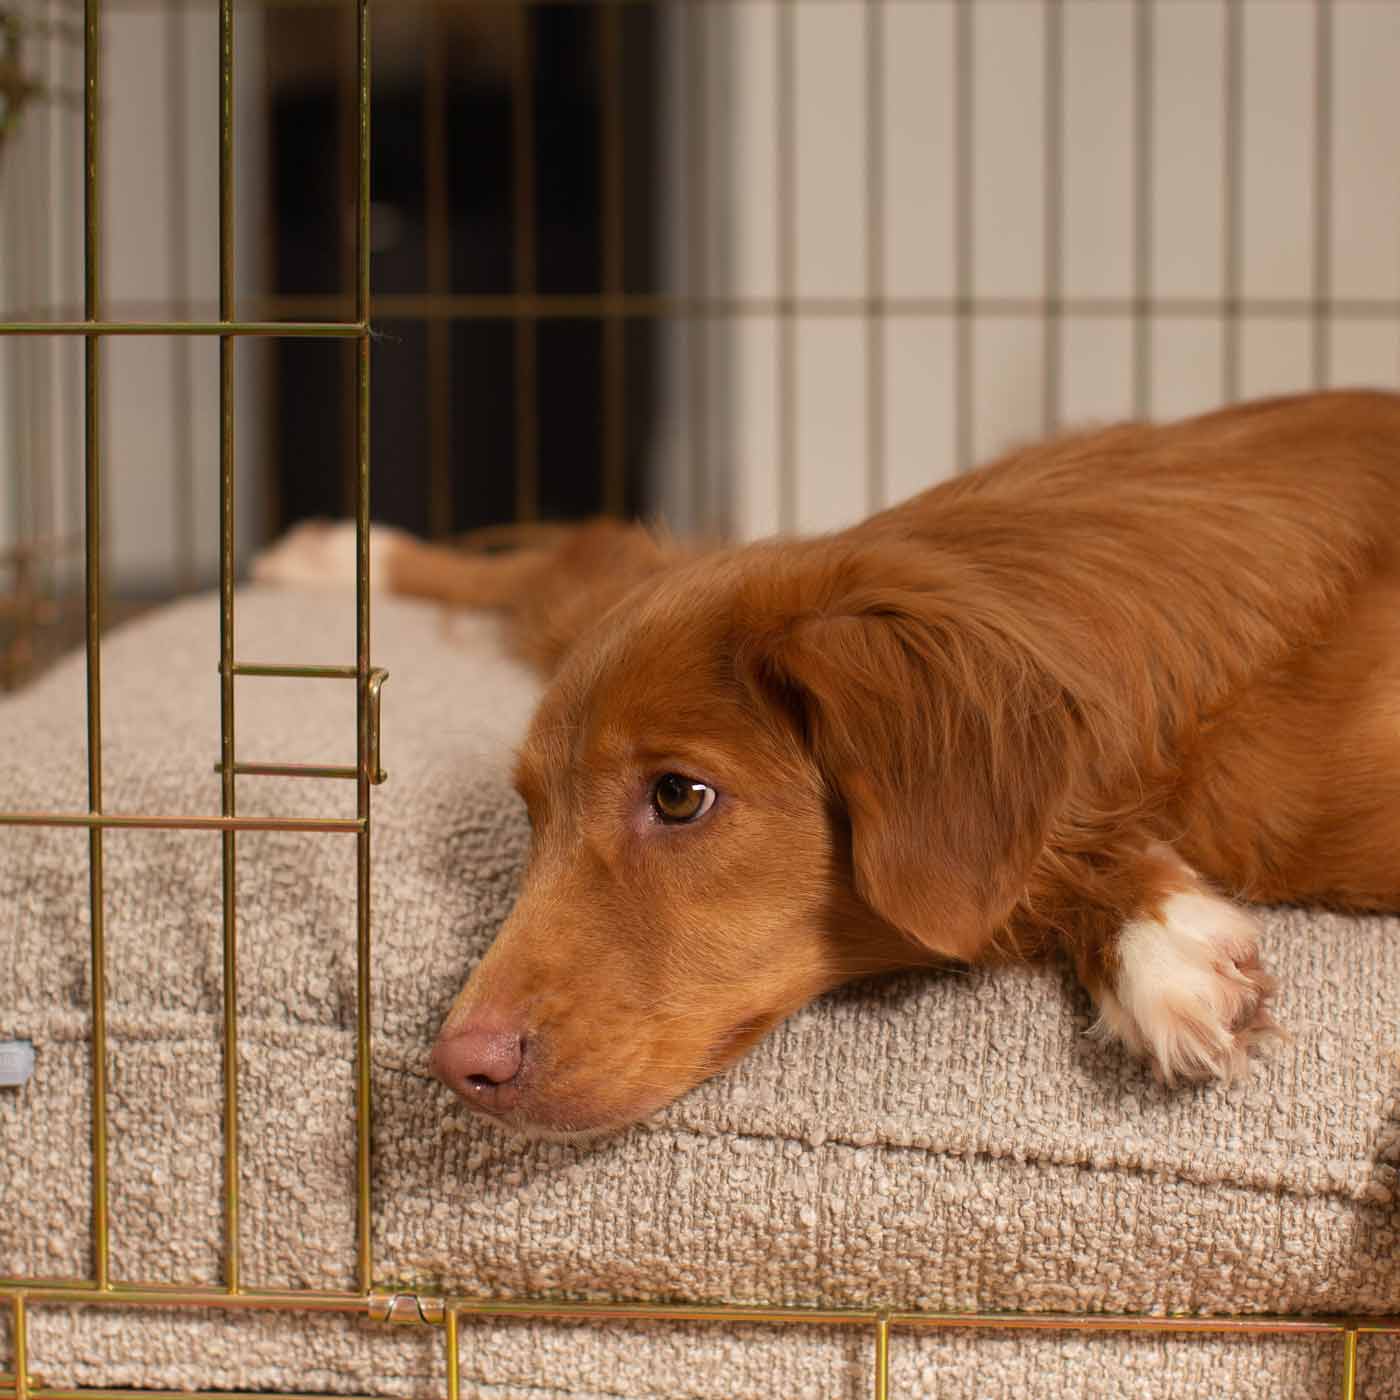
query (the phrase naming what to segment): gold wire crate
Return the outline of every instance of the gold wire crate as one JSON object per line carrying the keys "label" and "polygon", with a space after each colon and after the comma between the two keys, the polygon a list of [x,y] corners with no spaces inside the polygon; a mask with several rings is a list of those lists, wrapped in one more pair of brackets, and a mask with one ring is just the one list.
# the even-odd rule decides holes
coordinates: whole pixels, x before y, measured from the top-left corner
{"label": "gold wire crate", "polygon": [[[371,664],[369,562],[370,478],[370,0],[282,0],[287,3],[340,5],[355,14],[353,291],[345,297],[271,299],[247,319],[235,304],[233,0],[219,0],[219,306],[212,320],[109,319],[101,293],[101,0],[84,0],[80,34],[84,57],[84,298],[80,312],[60,320],[18,319],[0,323],[2,335],[77,337],[84,346],[84,529],[81,540],[38,541],[25,549],[80,550],[84,563],[83,617],[86,661],[88,809],[84,814],[0,813],[0,824],[87,828],[92,986],[93,1277],[85,1279],[0,1278],[0,1296],[9,1306],[12,1355],[0,1392],[17,1400],[75,1400],[130,1392],[52,1388],[30,1370],[30,1311],[49,1307],[157,1307],[355,1316],[386,1325],[442,1328],[449,1400],[460,1396],[462,1328],[484,1318],[857,1328],[870,1337],[874,1396],[887,1398],[893,1335],[938,1329],[1296,1336],[1341,1347],[1343,1397],[1355,1396],[1362,1336],[1400,1333],[1400,1317],[1207,1317],[923,1312],[877,1307],[851,1309],[467,1298],[393,1292],[375,1279],[370,1159],[371,786],[380,781],[379,696],[385,673]],[[220,559],[221,809],[218,817],[110,812],[102,801],[101,638],[104,620],[101,342],[106,338],[159,335],[217,338],[220,350]],[[357,869],[356,1134],[357,1241],[354,1291],[266,1290],[248,1286],[241,1267],[236,881],[238,832],[289,829],[354,837]],[[146,1285],[113,1277],[110,1262],[103,842],[113,828],[212,830],[221,832],[223,976],[223,1285]],[[240,661],[234,650],[234,391],[237,342],[251,337],[322,338],[345,342],[353,355],[354,452],[348,469],[356,528],[355,660],[337,668]],[[643,297],[623,293],[620,242],[620,109],[609,99],[604,107],[605,262],[602,294],[578,298],[543,296],[530,280],[534,172],[523,154],[517,169],[517,288],[510,296],[470,297],[447,293],[443,228],[433,236],[429,295],[383,298],[381,310],[439,327],[454,318],[497,318],[513,324],[520,382],[517,513],[524,520],[536,514],[534,365],[536,322],[549,317],[590,317],[604,322],[603,391],[607,500],[621,500],[620,404],[626,391],[620,328],[624,320],[765,314],[780,318],[779,476],[785,523],[791,524],[795,488],[792,362],[796,314],[875,318],[908,314],[946,314],[956,319],[960,459],[971,457],[969,329],[974,315],[1024,314],[1027,304],[971,296],[972,225],[958,213],[959,294],[950,299],[906,302],[885,295],[877,239],[871,239],[868,296],[798,302],[794,281],[797,230],[793,215],[793,3],[779,5],[780,295],[764,301],[707,297],[700,266],[689,297]],[[234,680],[243,675],[354,681],[357,699],[356,765],[334,770],[238,758]],[[241,817],[236,802],[237,778],[268,773],[354,780],[358,796],[354,818]],[[1151,301],[1140,266],[1141,296],[1086,305],[1091,312],[1131,318],[1135,327],[1135,385],[1141,398],[1151,366],[1143,330],[1148,314],[1197,314],[1196,304]],[[0,135],[33,90],[18,67],[18,28],[0,25]],[[1227,282],[1227,397],[1238,379],[1239,267],[1235,256]],[[435,518],[441,522],[447,464],[443,405],[437,405],[432,437]],[[657,0],[578,0],[601,8],[605,66],[615,76],[618,8]],[[1323,278],[1313,299],[1276,304],[1277,315],[1309,317],[1316,328],[1336,308]],[[883,161],[871,123],[869,218],[878,224],[884,199]],[[528,103],[519,99],[531,60],[522,42],[515,71],[517,135],[528,134]],[[1053,288],[1032,306],[1053,321],[1080,305]],[[869,427],[871,472],[882,471],[883,444],[874,412]],[[21,586],[6,606],[33,620],[40,604]],[[874,339],[867,367],[874,404],[884,371]],[[1358,316],[1396,316],[1400,306],[1368,301],[1352,308]],[[966,194],[971,158],[964,131],[959,148],[958,186]],[[958,42],[968,43],[971,4],[956,0]],[[1227,242],[1238,238],[1237,196],[1227,203]],[[441,207],[441,152],[438,148],[429,200]],[[703,396],[705,367],[695,356],[689,369],[697,396]],[[880,101],[880,71],[871,48],[870,101]],[[1047,101],[1061,99],[1053,46]],[[1228,8],[1238,64],[1239,4]],[[30,556],[21,551],[6,561],[22,576]],[[428,351],[439,365],[447,351],[439,335]],[[489,0],[524,13],[530,0]],[[872,31],[878,40],[879,1],[871,0]],[[1059,376],[1058,358],[1046,356],[1046,375]],[[969,95],[964,83],[956,97],[965,118]],[[696,146],[693,170],[704,170],[704,148]],[[698,471],[706,446],[692,443]]]}

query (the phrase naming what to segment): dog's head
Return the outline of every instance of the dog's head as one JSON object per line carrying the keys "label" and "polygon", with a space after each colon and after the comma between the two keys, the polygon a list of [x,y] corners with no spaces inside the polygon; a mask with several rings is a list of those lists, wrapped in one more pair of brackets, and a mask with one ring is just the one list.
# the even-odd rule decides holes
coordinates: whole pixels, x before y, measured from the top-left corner
{"label": "dog's head", "polygon": [[571,651],[543,699],[518,759],[516,781],[533,823],[532,853],[518,903],[452,1008],[433,1055],[434,1070],[474,1108],[520,1132],[565,1136],[613,1129],[643,1117],[740,1056],[780,1020],[824,990],[864,973],[977,954],[1019,896],[1064,776],[1064,707],[975,580],[935,574],[916,550],[884,543],[877,549],[820,541],[750,548],[692,563],[640,588]]}

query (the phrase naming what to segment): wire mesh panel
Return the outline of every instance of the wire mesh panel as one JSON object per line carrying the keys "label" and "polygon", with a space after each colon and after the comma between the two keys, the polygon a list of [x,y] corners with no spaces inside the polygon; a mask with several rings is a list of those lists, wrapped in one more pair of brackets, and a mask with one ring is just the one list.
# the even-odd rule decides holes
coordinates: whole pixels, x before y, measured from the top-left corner
{"label": "wire mesh panel", "polygon": [[[85,0],[80,31],[83,45],[83,291],[81,317],[37,316],[0,322],[0,333],[17,339],[70,338],[83,345],[83,522],[88,799],[85,813],[4,811],[0,826],[74,826],[88,831],[92,1078],[92,1277],[83,1280],[7,1280],[14,1362],[8,1383],[18,1397],[29,1395],[28,1310],[33,1303],[92,1301],[132,1304],[238,1298],[242,1294],[238,1069],[238,928],[235,897],[239,831],[310,831],[355,837],[357,900],[356,1112],[358,1205],[357,1300],[367,1298],[373,1279],[369,1161],[370,785],[382,779],[378,761],[378,695],[385,675],[370,665],[369,558],[369,10],[365,0],[356,5],[356,126],[354,178],[355,238],[353,319],[343,322],[269,323],[239,318],[235,300],[234,30],[232,0],[219,6],[218,319],[144,320],[109,318],[104,314],[102,153],[103,117],[102,6],[99,0]],[[221,808],[219,816],[110,811],[103,799],[102,646],[104,583],[103,345],[109,337],[155,336],[217,337],[219,348],[219,541],[221,736]],[[223,933],[224,1259],[222,1287],[150,1289],[113,1277],[109,1218],[104,834],[122,828],[218,831],[221,835]],[[343,666],[310,667],[265,660],[242,662],[235,655],[234,405],[237,350],[241,338],[266,336],[330,337],[349,340],[355,347],[354,515],[357,525],[355,659]],[[273,676],[355,682],[357,695],[356,815],[348,819],[237,815],[237,777],[272,772],[313,778],[346,776],[284,764],[239,764],[236,743],[235,678]],[[314,1308],[317,1299],[298,1297],[282,1303]],[[346,1307],[345,1296],[320,1302]]]}

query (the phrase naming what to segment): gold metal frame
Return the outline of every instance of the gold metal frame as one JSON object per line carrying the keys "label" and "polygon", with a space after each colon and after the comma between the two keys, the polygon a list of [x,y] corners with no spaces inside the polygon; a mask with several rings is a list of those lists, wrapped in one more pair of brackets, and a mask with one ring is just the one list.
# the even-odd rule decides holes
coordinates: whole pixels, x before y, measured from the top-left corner
{"label": "gold metal frame", "polygon": [[930,1312],[916,1310],[645,1303],[584,1303],[542,1300],[485,1299],[376,1291],[273,1290],[110,1283],[103,1288],[88,1281],[0,1279],[0,1297],[10,1300],[14,1372],[0,1373],[0,1395],[26,1400],[129,1400],[130,1391],[94,1388],[70,1389],[43,1386],[29,1371],[27,1320],[30,1305],[95,1305],[125,1307],[185,1307],[239,1311],[271,1311],[355,1315],[380,1324],[443,1328],[448,1400],[460,1400],[462,1323],[488,1318],[609,1323],[643,1322],[862,1328],[871,1333],[873,1400],[889,1400],[892,1335],[895,1331],[943,1330],[1182,1334],[1291,1337],[1333,1341],[1341,1347],[1341,1400],[1356,1400],[1361,1337],[1369,1335],[1400,1335],[1400,1317],[1214,1316],[1155,1316],[1116,1314]]}
{"label": "gold metal frame", "polygon": [[[0,335],[81,336],[85,347],[84,440],[88,812],[0,812],[0,825],[85,827],[89,832],[92,1016],[93,1278],[0,1278],[11,1321],[12,1371],[0,1374],[0,1395],[20,1400],[93,1400],[128,1392],[47,1388],[31,1373],[29,1318],[33,1306],[168,1307],[351,1314],[389,1324],[443,1327],[449,1400],[460,1396],[462,1323],[484,1318],[850,1326],[870,1331],[874,1396],[888,1397],[892,1334],[930,1328],[1305,1336],[1342,1346],[1342,1397],[1355,1396],[1360,1337],[1400,1333],[1400,1317],[1232,1317],[974,1313],[434,1297],[377,1289],[372,1249],[370,1157],[371,786],[381,781],[378,697],[386,672],[371,666],[369,566],[370,206],[370,0],[289,0],[353,5],[356,18],[353,111],[355,237],[350,298],[279,298],[262,309],[299,320],[239,319],[234,294],[233,0],[220,0],[219,308],[217,320],[104,319],[100,277],[100,0],[84,0],[85,282],[82,318],[0,322]],[[221,810],[218,816],[109,813],[102,794],[101,639],[104,601],[102,564],[101,347],[104,337],[143,335],[218,337],[220,348],[220,546]],[[238,833],[251,829],[353,834],[357,849],[356,1287],[353,1291],[265,1290],[246,1285],[241,1271],[236,874]],[[103,840],[106,829],[132,827],[220,831],[223,881],[224,1280],[222,1286],[157,1285],[114,1279],[110,1269]],[[1218,311],[1219,303],[1154,302],[1140,251],[1133,299],[1081,305],[1061,298],[1055,282],[1061,221],[1055,194],[1048,196],[1047,239],[1052,279],[1046,300],[1005,303],[972,297],[970,65],[959,65],[956,259],[960,292],[952,299],[904,302],[885,296],[878,240],[870,239],[867,297],[799,303],[794,292],[794,0],[778,0],[779,288],[776,299],[728,301],[706,297],[701,253],[693,253],[688,296],[631,296],[623,288],[621,110],[615,89],[603,101],[604,259],[601,296],[552,298],[535,292],[528,7],[534,0],[486,0],[516,6],[516,293],[495,298],[450,295],[442,234],[431,243],[429,295],[381,299],[388,315],[426,319],[436,377],[446,381],[446,322],[459,318],[505,317],[514,323],[520,423],[517,513],[528,520],[536,506],[534,403],[535,328],[540,318],[582,316],[603,321],[606,500],[615,509],[622,499],[623,326],[629,317],[779,316],[779,479],[784,523],[793,520],[796,488],[793,361],[797,313],[808,316],[948,315],[957,323],[959,455],[970,456],[970,338],[973,316],[1046,312],[1047,413],[1053,417],[1058,381],[1057,317],[1075,309],[1134,318],[1135,394],[1144,402],[1151,371],[1147,316]],[[354,664],[318,667],[239,661],[234,652],[234,378],[240,337],[343,338],[353,352],[354,458],[351,469],[357,542],[356,639]],[[233,681],[240,676],[353,680],[357,695],[357,763],[349,769],[238,759]],[[1225,397],[1234,397],[1239,364],[1239,114],[1240,0],[1228,0]],[[1333,301],[1327,282],[1328,123],[1320,119],[1315,172],[1320,198],[1312,299],[1248,305],[1250,313],[1311,318],[1315,373],[1326,370],[1328,314],[1396,317],[1400,308],[1390,303]],[[239,817],[236,779],[269,774],[356,782],[355,818]],[[447,407],[438,403],[431,428],[433,520],[440,529],[448,519]],[[1063,0],[1050,0],[1046,82],[1052,132],[1058,133]],[[441,215],[446,198],[440,100],[425,129],[430,207]],[[583,0],[601,7],[604,70],[612,90],[620,67],[619,6],[655,0]],[[886,192],[878,123],[871,122],[867,155],[869,219],[878,226]],[[880,102],[879,24],[885,0],[869,0],[868,101]],[[872,491],[880,488],[883,446],[878,416],[873,410],[868,437]],[[955,39],[965,59],[971,52],[971,0],[950,0],[956,7]],[[1151,7],[1138,0],[1138,63],[1150,65]],[[878,337],[870,337],[870,403],[877,406],[884,382]],[[692,129],[692,191],[705,160],[703,122]],[[1315,0],[1321,52],[1330,41],[1330,0]],[[692,354],[690,371],[703,394],[703,355]],[[1324,76],[1316,96],[1321,119],[1331,108]],[[429,88],[441,96],[442,66],[429,64]],[[1134,196],[1142,208],[1151,176],[1142,170]],[[1139,136],[1150,117],[1139,104]]]}

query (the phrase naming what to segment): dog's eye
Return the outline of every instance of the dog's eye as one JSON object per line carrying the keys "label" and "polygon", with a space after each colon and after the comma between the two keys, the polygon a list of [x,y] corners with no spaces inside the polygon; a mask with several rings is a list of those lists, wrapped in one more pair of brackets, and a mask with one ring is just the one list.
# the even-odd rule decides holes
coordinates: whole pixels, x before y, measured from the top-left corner
{"label": "dog's eye", "polygon": [[652,806],[659,819],[669,823],[684,823],[694,821],[710,809],[716,797],[715,790],[703,783],[677,773],[667,773],[657,780],[652,791]]}

